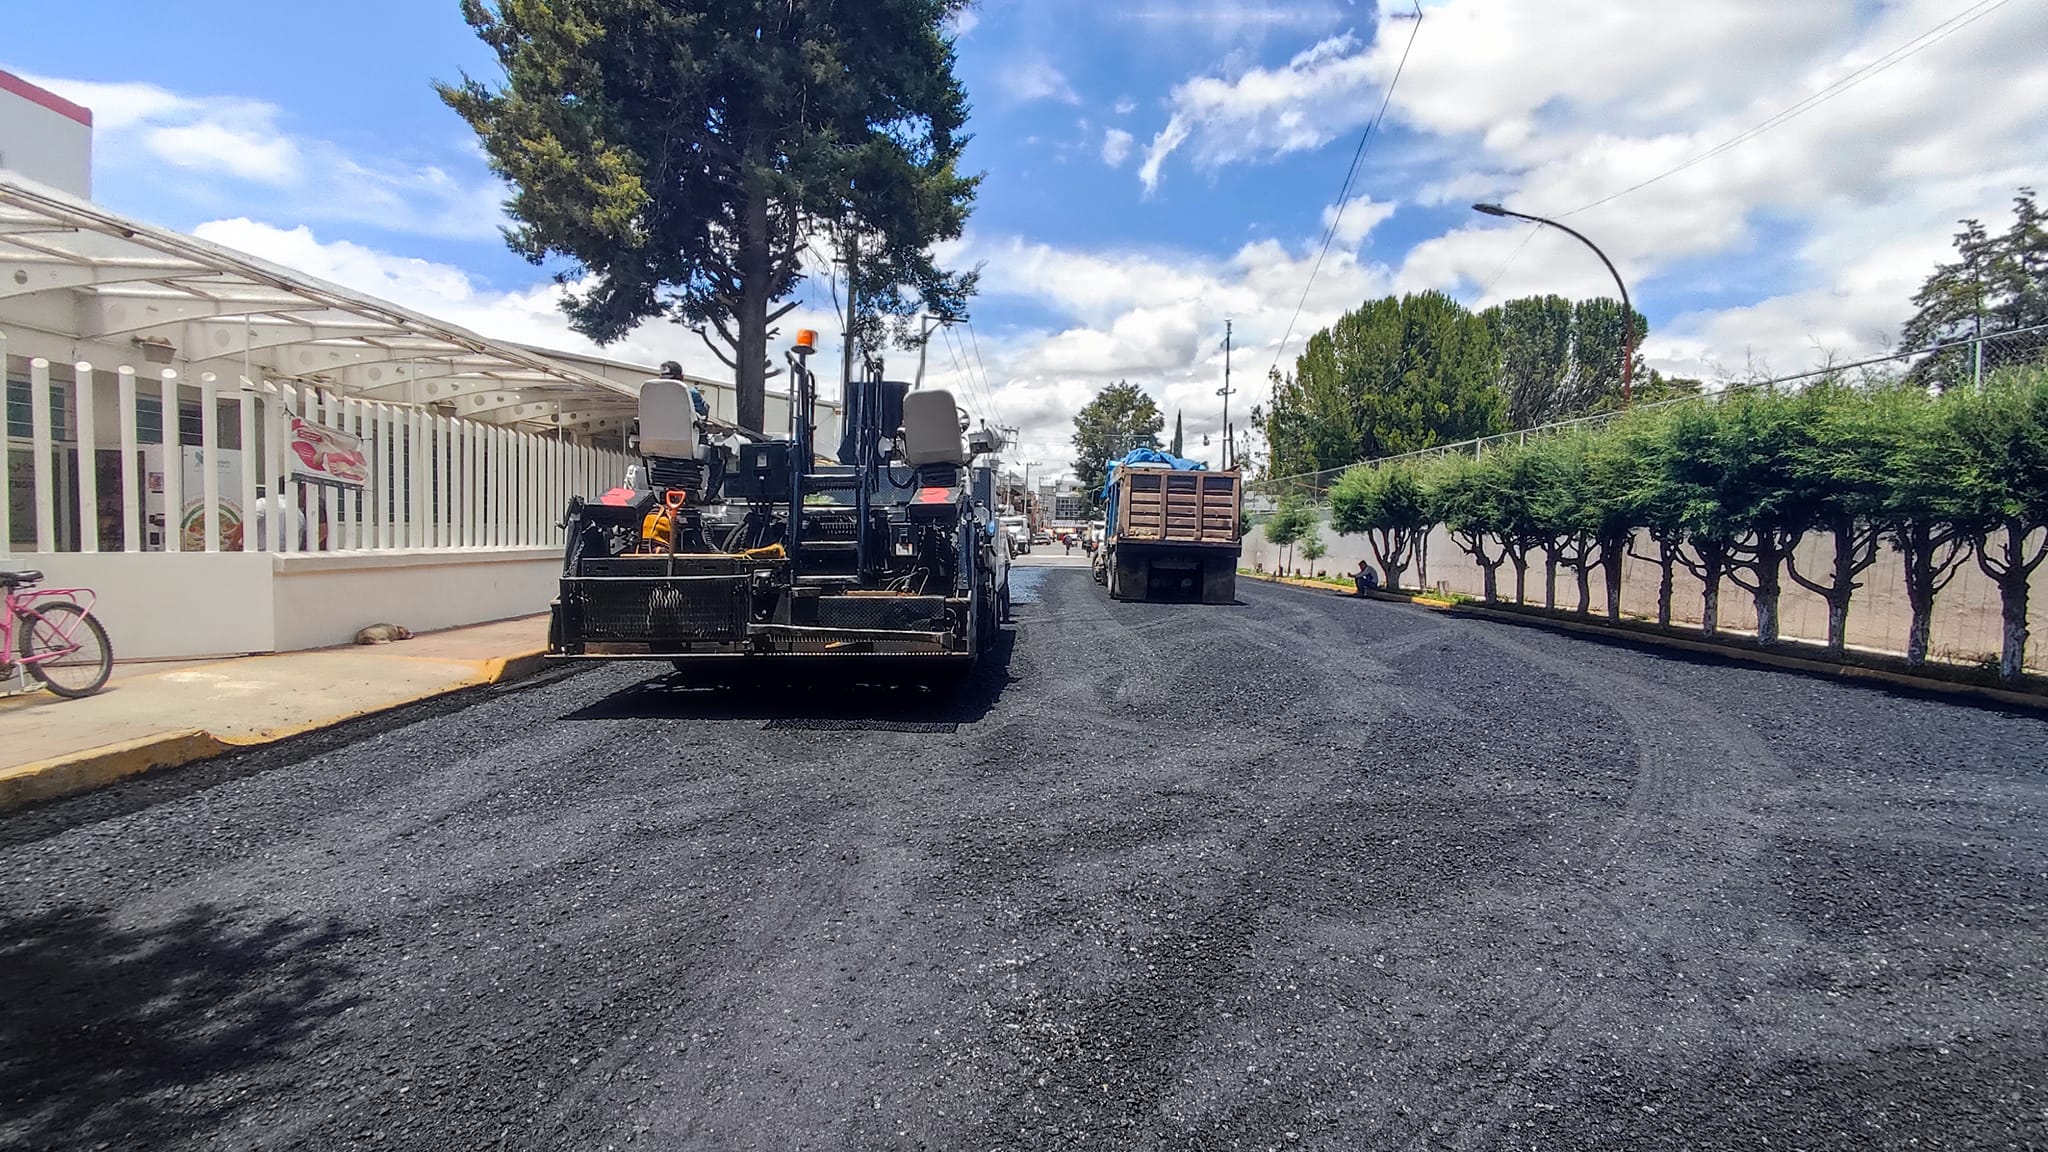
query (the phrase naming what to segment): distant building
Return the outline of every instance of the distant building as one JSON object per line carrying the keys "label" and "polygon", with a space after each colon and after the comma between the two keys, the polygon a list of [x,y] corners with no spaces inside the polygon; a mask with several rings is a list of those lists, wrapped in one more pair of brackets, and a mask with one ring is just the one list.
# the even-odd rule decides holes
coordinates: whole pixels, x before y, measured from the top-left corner
{"label": "distant building", "polygon": [[1053,518],[1055,522],[1066,524],[1079,524],[1085,522],[1089,515],[1092,506],[1086,495],[1076,490],[1059,494],[1055,496]]}

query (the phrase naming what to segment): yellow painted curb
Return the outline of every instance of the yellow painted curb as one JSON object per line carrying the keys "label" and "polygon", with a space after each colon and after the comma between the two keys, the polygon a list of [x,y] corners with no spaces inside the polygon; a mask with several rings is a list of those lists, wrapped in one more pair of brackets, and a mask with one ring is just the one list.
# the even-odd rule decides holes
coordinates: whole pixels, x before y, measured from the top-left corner
{"label": "yellow painted curb", "polygon": [[0,770],[0,811],[92,790],[122,779],[160,769],[177,767],[228,753],[270,744],[468,689],[512,682],[534,675],[546,667],[544,649],[470,662],[478,668],[478,676],[415,696],[348,713],[244,736],[221,736],[197,728],[149,736]]}
{"label": "yellow painted curb", "polygon": [[509,657],[494,659],[486,662],[484,673],[484,683],[493,685],[510,682],[529,677],[538,673],[548,666],[545,649],[539,649]]}
{"label": "yellow painted curb", "polygon": [[[1240,572],[1246,578],[1312,591],[1318,591],[1350,599],[1358,598],[1356,592],[1330,583],[1303,578],[1280,577],[1267,574]],[[1367,598],[1384,602],[1409,603],[1434,609],[1445,610],[1455,607],[1455,602],[1417,595],[1413,596],[1376,590],[1367,593]]]}
{"label": "yellow painted curb", "polygon": [[213,757],[232,748],[206,731],[189,729],[140,738],[47,760],[22,765],[0,772],[0,811],[94,789],[124,778],[163,768],[175,767]]}

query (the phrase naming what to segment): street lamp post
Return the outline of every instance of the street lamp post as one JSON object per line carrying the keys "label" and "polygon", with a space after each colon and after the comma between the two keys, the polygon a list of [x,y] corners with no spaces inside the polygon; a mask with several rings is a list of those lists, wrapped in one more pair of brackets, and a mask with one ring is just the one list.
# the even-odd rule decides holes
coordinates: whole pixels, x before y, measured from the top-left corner
{"label": "street lamp post", "polygon": [[1632,374],[1635,338],[1632,308],[1627,288],[1614,264],[1597,245],[1582,233],[1555,220],[1509,210],[1497,204],[1477,203],[1471,206],[1476,211],[1489,216],[1521,219],[1560,230],[1579,240],[1598,256],[1613,277],[1620,293],[1623,310],[1624,341],[1622,371],[1624,407],[1628,407],[1632,399]]}

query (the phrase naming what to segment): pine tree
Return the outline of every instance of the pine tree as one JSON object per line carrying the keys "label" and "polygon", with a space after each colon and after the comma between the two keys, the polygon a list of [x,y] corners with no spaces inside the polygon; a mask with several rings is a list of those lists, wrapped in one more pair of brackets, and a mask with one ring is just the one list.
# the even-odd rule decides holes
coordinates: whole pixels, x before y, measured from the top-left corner
{"label": "pine tree", "polygon": [[734,0],[714,5],[632,0],[463,0],[463,16],[496,55],[505,77],[496,87],[470,77],[437,87],[441,97],[475,129],[493,170],[512,183],[510,246],[531,261],[570,260],[562,281],[581,284],[563,303],[575,329],[608,344],[655,316],[691,324],[736,375],[739,424],[762,429],[770,326],[794,305],[785,301],[802,277],[804,254],[817,240],[859,253],[853,285],[864,307],[853,338],[877,346],[884,315],[961,311],[976,276],[944,271],[932,257],[933,245],[960,237],[979,179],[959,173],[967,105],[944,24],[967,0],[872,0],[855,6],[826,0]]}

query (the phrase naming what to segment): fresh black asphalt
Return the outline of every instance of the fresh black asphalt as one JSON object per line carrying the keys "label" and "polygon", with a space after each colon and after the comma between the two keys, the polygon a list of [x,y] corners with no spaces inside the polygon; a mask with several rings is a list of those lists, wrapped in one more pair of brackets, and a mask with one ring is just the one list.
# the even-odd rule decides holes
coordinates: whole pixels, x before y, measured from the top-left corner
{"label": "fresh black asphalt", "polygon": [[560,673],[0,818],[0,1147],[150,1149],[1956,1149],[2048,1146],[2048,721],[1850,684],[1670,656],[1523,628],[1247,583],[1237,607],[1113,604],[1079,570],[1024,570],[1005,648],[955,694],[808,687],[763,697],[673,689],[636,664]]}

